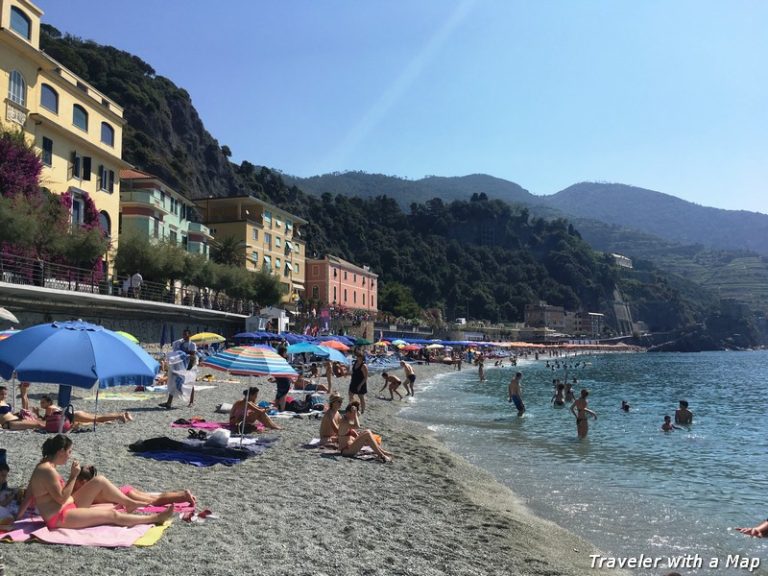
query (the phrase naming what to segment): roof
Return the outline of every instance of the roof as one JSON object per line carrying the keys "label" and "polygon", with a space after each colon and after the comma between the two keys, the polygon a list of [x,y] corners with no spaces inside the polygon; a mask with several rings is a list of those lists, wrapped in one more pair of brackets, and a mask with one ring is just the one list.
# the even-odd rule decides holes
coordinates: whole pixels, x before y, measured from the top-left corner
{"label": "roof", "polygon": [[351,263],[336,256],[330,255],[326,255],[324,259],[316,259],[306,258],[306,264],[313,262],[322,262],[327,261],[330,263],[371,277],[378,277],[378,275],[370,270],[361,267]]}

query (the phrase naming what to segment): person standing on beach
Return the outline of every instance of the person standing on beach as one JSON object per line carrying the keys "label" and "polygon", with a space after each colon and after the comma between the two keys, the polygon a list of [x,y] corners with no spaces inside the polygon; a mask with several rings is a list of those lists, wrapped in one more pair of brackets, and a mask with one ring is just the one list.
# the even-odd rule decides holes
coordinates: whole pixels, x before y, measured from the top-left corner
{"label": "person standing on beach", "polygon": [[[182,338],[173,342],[171,350],[183,352],[187,355],[187,361],[186,370],[191,370],[197,365],[197,346],[194,342],[190,341],[191,334],[190,330],[185,329],[182,334]],[[167,409],[171,409],[174,397],[182,394],[173,384],[168,377],[168,397],[166,402],[158,405]],[[189,406],[192,406],[194,401],[194,385],[190,397]]]}
{"label": "person standing on beach", "polygon": [[479,378],[480,382],[484,382],[485,380],[484,365],[484,359],[482,354],[480,354],[477,359],[478,371]]}
{"label": "person standing on beach", "polygon": [[679,400],[679,409],[676,410],[675,415],[675,423],[679,425],[688,426],[692,425],[693,418],[693,414],[688,408],[689,403],[685,400]]}
{"label": "person standing on beach", "polygon": [[515,376],[511,380],[508,387],[508,392],[509,396],[508,401],[514,403],[518,411],[518,415],[520,416],[524,413],[526,409],[521,396],[521,381],[523,376],[521,372],[516,372]]}
{"label": "person standing on beach", "polygon": [[[282,376],[276,376],[274,379],[276,386],[276,393],[275,402],[280,412],[284,412],[285,410],[287,396],[291,386],[291,381],[289,378]],[[280,356],[287,360],[287,347],[281,344],[277,351]]]}
{"label": "person standing on beach", "polygon": [[406,396],[414,396],[414,385],[416,378],[415,372],[412,366],[403,360],[401,360],[400,363],[403,368],[404,372],[404,379],[403,383],[406,390]]}
{"label": "person standing on beach", "polygon": [[570,409],[576,418],[577,428],[577,432],[579,439],[585,439],[588,433],[588,425],[587,416],[590,415],[596,420],[597,418],[597,414],[588,408],[587,397],[590,392],[586,389],[582,389],[579,398],[575,400]]}
{"label": "person standing on beach", "polygon": [[355,352],[355,360],[352,368],[349,389],[349,400],[352,404],[355,395],[359,398],[361,415],[365,412],[365,396],[367,392],[368,369],[365,363],[365,353],[358,348]]}

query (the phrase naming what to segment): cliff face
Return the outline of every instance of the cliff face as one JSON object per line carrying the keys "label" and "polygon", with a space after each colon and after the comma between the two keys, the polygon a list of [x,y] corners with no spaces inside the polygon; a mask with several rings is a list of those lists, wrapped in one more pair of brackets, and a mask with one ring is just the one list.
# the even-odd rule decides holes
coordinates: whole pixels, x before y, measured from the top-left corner
{"label": "cliff face", "polygon": [[52,57],[96,87],[124,108],[126,123],[123,137],[124,159],[142,169],[156,175],[176,190],[193,199],[242,193],[243,188],[233,166],[215,138],[206,130],[186,91],[178,87],[168,79],[157,75],[152,67],[137,57],[109,46],[104,46],[62,34],[51,26],[43,25],[41,32],[41,48]]}

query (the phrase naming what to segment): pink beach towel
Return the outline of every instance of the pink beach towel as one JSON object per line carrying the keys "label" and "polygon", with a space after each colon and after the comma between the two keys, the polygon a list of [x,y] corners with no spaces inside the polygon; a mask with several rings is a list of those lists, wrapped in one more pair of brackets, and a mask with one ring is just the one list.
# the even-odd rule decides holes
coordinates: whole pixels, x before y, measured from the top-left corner
{"label": "pink beach towel", "polygon": [[129,528],[116,526],[103,526],[79,529],[66,529],[62,528],[50,530],[46,527],[40,516],[15,522],[12,527],[14,529],[2,535],[2,541],[19,542],[25,542],[33,538],[51,544],[63,544],[67,545],[114,548],[131,546],[151,529],[153,524],[143,524]]}
{"label": "pink beach towel", "polygon": [[207,430],[213,430],[221,428],[229,429],[230,427],[229,422],[196,421],[191,421],[191,422],[184,424],[171,423],[171,427],[176,428],[191,428]]}

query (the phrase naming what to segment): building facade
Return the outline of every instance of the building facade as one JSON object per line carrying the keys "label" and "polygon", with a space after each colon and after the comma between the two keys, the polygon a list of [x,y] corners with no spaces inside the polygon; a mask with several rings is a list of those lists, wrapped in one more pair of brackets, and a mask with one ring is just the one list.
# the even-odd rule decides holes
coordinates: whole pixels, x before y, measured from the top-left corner
{"label": "building facade", "polygon": [[39,152],[43,165],[41,185],[58,194],[69,193],[72,197],[71,215],[73,227],[83,223],[85,200],[89,196],[99,213],[100,224],[111,241],[112,250],[116,249],[118,240],[115,228],[119,218],[119,170],[128,166],[121,158],[122,151],[123,109],[111,100],[40,50],[40,23],[43,12],[28,0],[0,0],[0,90],[6,97],[2,122],[5,129],[18,129]]}
{"label": "building facade", "polygon": [[353,309],[373,312],[377,311],[378,301],[377,293],[378,285],[378,276],[366,267],[360,267],[335,256],[328,255],[322,259],[307,259],[306,286],[306,298],[320,306],[342,306]]}
{"label": "building facade", "polygon": [[209,246],[212,236],[206,225],[190,220],[196,209],[195,203],[176,192],[153,175],[133,169],[120,170],[120,234],[134,233],[153,242],[165,242],[183,247],[187,252],[209,258]]}
{"label": "building facade", "polygon": [[541,301],[535,304],[527,304],[524,311],[524,319],[527,326],[535,328],[548,328],[560,332],[565,331],[565,311],[563,307],[550,305],[545,302]]}
{"label": "building facade", "polygon": [[253,271],[263,271],[278,276],[284,288],[284,304],[293,305],[304,297],[305,289],[304,278],[305,272],[306,244],[302,237],[301,227],[307,224],[307,221],[252,196],[238,196],[234,197],[214,197],[196,201],[199,213],[215,239],[219,242],[228,237],[238,240],[246,255],[246,269]]}

